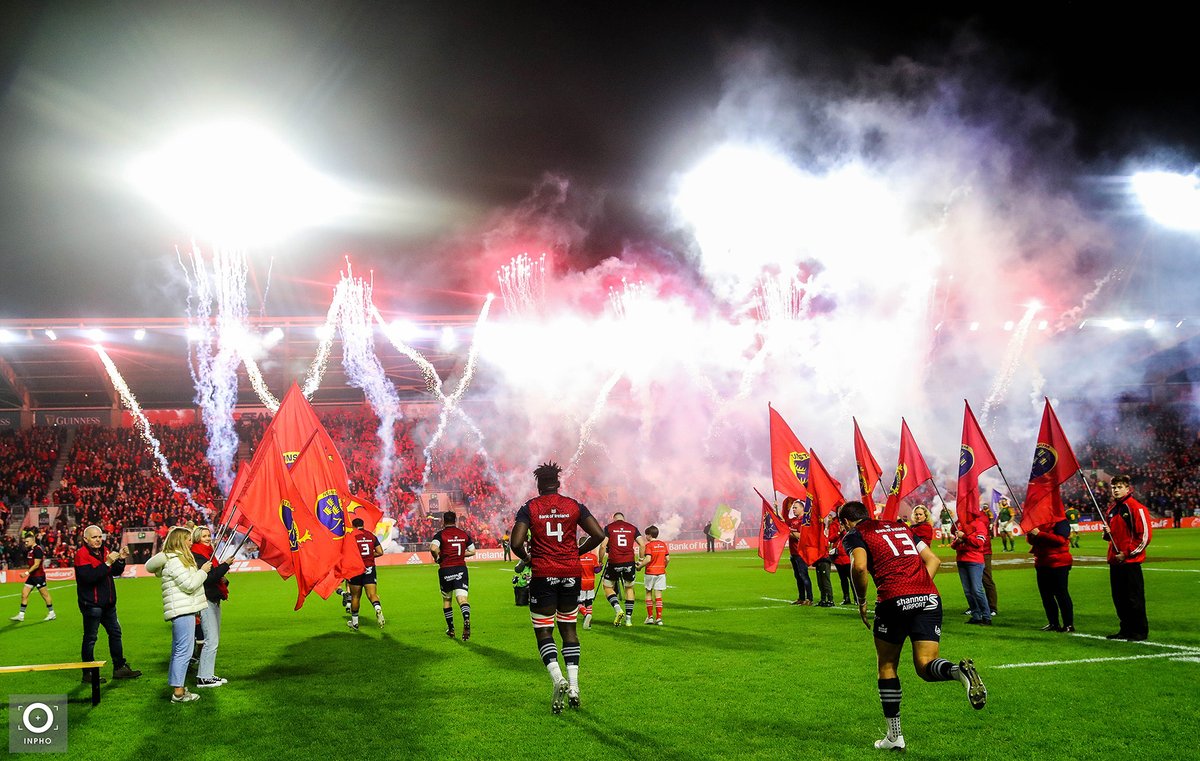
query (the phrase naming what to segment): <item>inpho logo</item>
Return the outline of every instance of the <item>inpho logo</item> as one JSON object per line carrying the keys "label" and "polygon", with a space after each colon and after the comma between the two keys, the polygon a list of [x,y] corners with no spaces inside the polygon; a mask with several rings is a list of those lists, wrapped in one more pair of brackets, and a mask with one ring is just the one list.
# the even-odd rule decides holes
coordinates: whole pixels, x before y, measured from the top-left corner
{"label": "inpho logo", "polygon": [[68,746],[67,723],[67,695],[12,695],[9,701],[9,750],[13,753],[66,753]]}

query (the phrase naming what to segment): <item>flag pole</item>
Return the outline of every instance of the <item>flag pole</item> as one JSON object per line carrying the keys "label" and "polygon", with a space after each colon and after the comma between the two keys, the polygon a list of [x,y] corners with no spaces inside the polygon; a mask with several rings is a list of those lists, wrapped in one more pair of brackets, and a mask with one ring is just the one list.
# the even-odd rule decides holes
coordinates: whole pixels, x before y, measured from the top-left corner
{"label": "flag pole", "polygon": [[1081,478],[1090,497],[1095,507],[1106,532],[1109,532],[1111,537],[1110,527],[1105,517],[1103,509],[1099,505],[1094,493],[1087,481],[1081,467],[1077,473]]}
{"label": "flag pole", "polygon": [[1009,496],[1016,504],[1022,518],[1023,518],[1023,506],[1017,498],[1002,469],[997,462],[997,468],[1009,492]]}

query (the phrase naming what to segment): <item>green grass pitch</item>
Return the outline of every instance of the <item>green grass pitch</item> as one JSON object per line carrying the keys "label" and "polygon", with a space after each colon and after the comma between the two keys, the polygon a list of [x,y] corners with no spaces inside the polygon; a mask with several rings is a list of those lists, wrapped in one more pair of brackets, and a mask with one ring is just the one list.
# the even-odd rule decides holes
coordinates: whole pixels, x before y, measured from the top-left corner
{"label": "green grass pitch", "polygon": [[[550,714],[550,681],[539,660],[526,609],[514,607],[509,568],[496,562],[471,564],[472,641],[447,640],[432,566],[383,568],[379,587],[389,624],[381,631],[367,614],[358,633],[348,630],[340,604],[313,597],[300,612],[292,612],[294,583],[266,573],[233,575],[216,672],[231,681],[191,704],[171,705],[166,680],[170,628],[162,620],[158,580],[122,580],[119,606],[127,656],[145,675],[137,681],[109,681],[96,708],[75,671],[0,676],[2,694],[69,693],[69,757],[237,759],[436,758],[858,759],[879,757],[872,744],[886,729],[877,697],[872,639],[851,607],[828,609],[789,606],[796,592],[785,558],[778,574],[768,575],[751,552],[675,555],[669,569],[664,628],[645,626],[639,585],[634,628],[616,628],[602,599],[591,631],[582,631],[581,710]],[[1101,637],[1116,630],[1105,567],[1082,558],[1099,558],[1104,547],[1098,535],[1085,535],[1071,579],[1079,636],[1045,633],[1032,570],[1024,553],[996,553],[999,616],[991,630],[963,625],[964,598],[952,565],[936,578],[947,608],[941,653],[952,660],[973,657],[990,692],[986,709],[973,711],[959,683],[928,684],[918,680],[907,661],[902,668],[904,730],[910,757],[936,759],[1095,759],[1129,755],[1144,759],[1198,757],[1200,677],[1200,530],[1159,530],[1145,575],[1151,632],[1150,643],[1108,642]],[[32,597],[25,624],[6,620],[18,607],[19,584],[0,586],[0,664],[62,662],[78,659],[81,627],[72,584],[51,584],[59,619],[43,624],[44,603]],[[108,658],[103,632],[96,656]]]}

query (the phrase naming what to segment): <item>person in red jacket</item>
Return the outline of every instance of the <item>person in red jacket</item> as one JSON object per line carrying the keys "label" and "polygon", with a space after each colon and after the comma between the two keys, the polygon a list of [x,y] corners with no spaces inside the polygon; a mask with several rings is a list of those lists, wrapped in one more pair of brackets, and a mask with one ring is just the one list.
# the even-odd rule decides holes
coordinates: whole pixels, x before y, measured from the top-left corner
{"label": "person in red jacket", "polygon": [[[1033,528],[1025,535],[1033,553],[1037,585],[1048,622],[1041,631],[1074,632],[1073,615],[1073,603],[1068,590],[1068,578],[1073,562],[1070,550],[1070,523],[1065,519]],[[1061,611],[1061,626],[1059,618]]]}
{"label": "person in red jacket", "polygon": [[[89,525],[83,532],[84,544],[77,551],[74,563],[78,601],[83,620],[84,631],[81,652],[81,661],[92,662],[99,629],[102,625],[107,632],[114,679],[131,679],[140,677],[142,672],[132,668],[124,656],[121,627],[118,619],[116,607],[117,594],[113,579],[122,576],[130,550],[124,545],[118,551],[109,551],[104,545],[104,534],[98,525]],[[90,681],[91,676],[85,668],[82,681]]]}
{"label": "person in red jacket", "polygon": [[982,581],[985,560],[983,548],[987,541],[987,533],[986,518],[981,515],[968,524],[964,521],[959,526],[951,545],[956,551],[956,563],[964,593],[970,608],[970,617],[966,623],[978,625],[991,626],[991,612]]}
{"label": "person in red jacket", "polygon": [[838,532],[834,533],[829,540],[829,553],[839,577],[843,594],[842,605],[851,605],[850,595],[851,573],[851,559],[844,546],[843,541],[847,531],[843,528]]}
{"label": "person in red jacket", "polygon": [[1111,491],[1114,501],[1107,514],[1108,529],[1103,536],[1109,543],[1108,558],[1112,597],[1119,621],[1119,631],[1107,638],[1140,641],[1148,638],[1148,623],[1146,611],[1142,565],[1152,532],[1149,513],[1146,507],[1132,497],[1132,484],[1129,475],[1118,475],[1111,480]]}

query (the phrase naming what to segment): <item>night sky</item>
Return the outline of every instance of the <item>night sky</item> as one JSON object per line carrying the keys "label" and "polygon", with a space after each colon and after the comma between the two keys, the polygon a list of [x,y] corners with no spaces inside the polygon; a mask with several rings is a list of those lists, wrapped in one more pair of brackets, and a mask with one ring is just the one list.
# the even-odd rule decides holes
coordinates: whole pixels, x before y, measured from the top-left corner
{"label": "night sky", "polygon": [[56,316],[179,316],[181,292],[171,286],[175,246],[188,236],[119,180],[122,164],[181,128],[232,114],[254,118],[274,129],[319,169],[389,200],[377,218],[290,240],[277,254],[277,313],[320,313],[343,256],[415,284],[393,297],[410,309],[474,313],[480,305],[470,273],[456,271],[456,255],[497,210],[518,205],[548,171],[602,198],[568,259],[581,268],[619,252],[625,241],[655,239],[668,249],[686,247],[678,231],[663,228],[655,198],[711,141],[709,116],[721,97],[723,62],[752,44],[770,44],[793,71],[826,87],[853,91],[864,72],[910,60],[1024,94],[1042,105],[1067,135],[1078,174],[1104,176],[1150,160],[1190,172],[1200,151],[1200,100],[1195,96],[1192,25],[1177,16],[1133,7],[1113,15],[1085,3],[1051,3],[1035,14],[1008,10],[971,16],[952,4],[940,11],[845,4],[837,10],[811,10],[794,3],[652,4],[576,3],[47,3],[9,7],[0,34],[0,251],[4,274],[0,318]]}

